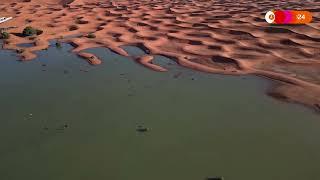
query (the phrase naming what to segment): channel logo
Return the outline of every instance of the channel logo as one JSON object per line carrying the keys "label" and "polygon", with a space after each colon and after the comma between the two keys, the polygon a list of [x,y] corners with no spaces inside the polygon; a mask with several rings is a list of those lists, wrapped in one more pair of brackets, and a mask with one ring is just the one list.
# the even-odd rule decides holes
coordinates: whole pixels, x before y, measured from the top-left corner
{"label": "channel logo", "polygon": [[268,11],[265,16],[265,19],[267,23],[272,24],[307,24],[311,22],[312,20],[312,14],[308,11],[304,11],[286,10],[275,10],[273,11]]}

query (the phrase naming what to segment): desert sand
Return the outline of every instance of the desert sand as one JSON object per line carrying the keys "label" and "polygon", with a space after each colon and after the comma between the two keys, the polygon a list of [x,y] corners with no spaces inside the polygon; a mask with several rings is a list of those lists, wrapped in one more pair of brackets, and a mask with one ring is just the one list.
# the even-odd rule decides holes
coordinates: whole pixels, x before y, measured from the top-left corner
{"label": "desert sand", "polygon": [[[20,50],[21,60],[33,60],[36,56],[35,52],[48,48],[50,40],[71,43],[74,47],[73,52],[86,59],[90,64],[97,65],[104,62],[97,57],[82,50],[97,47],[104,47],[124,56],[130,56],[121,47],[125,45],[133,45],[141,48],[148,54],[141,57],[130,57],[139,63],[156,71],[166,71],[168,70],[152,62],[154,54],[169,57],[180,65],[191,69],[213,73],[236,75],[242,75],[251,74],[266,77],[277,81],[278,86],[274,87],[268,94],[276,98],[291,102],[301,103],[320,111],[320,4],[318,0],[310,0],[306,2],[298,2],[294,0],[283,1],[261,0],[241,0],[237,1],[227,0],[222,1],[218,0],[121,0],[114,1],[102,0],[2,0],[0,6],[0,16],[13,16],[13,20],[0,24],[0,28],[9,27],[17,27],[8,30],[12,36],[3,44],[4,49]],[[271,9],[284,9],[307,10],[313,13],[313,22],[307,25],[285,26],[268,25],[264,19],[264,14]],[[27,25],[43,30],[44,33],[36,37],[22,37],[20,33]],[[34,43],[33,47],[18,47],[22,43]],[[93,33],[97,38],[87,38],[88,33]],[[72,25],[78,26],[77,30],[69,30]]]}

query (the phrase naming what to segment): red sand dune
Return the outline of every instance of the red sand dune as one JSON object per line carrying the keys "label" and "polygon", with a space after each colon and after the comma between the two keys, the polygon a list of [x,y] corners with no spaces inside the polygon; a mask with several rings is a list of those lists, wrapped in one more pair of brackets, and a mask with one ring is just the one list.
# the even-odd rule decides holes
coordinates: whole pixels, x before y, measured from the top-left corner
{"label": "red sand dune", "polygon": [[[116,1],[100,0],[30,0],[2,0],[0,7],[1,16],[13,16],[14,20],[1,24],[0,27],[17,26],[17,28],[8,30],[12,35],[3,48],[16,50],[21,48],[16,44],[25,43],[35,43],[34,47],[25,48],[20,57],[24,60],[31,60],[37,56],[33,52],[48,48],[48,40],[58,39],[70,43],[75,46],[74,52],[87,59],[89,63],[100,65],[101,61],[95,55],[81,52],[85,49],[95,47],[105,47],[125,56],[130,56],[120,47],[124,45],[136,45],[149,50],[149,55],[136,58],[138,62],[149,68],[159,71],[167,71],[163,67],[152,63],[153,55],[164,55],[170,57],[182,66],[206,72],[236,75],[247,74],[253,74],[270,78],[279,81],[279,86],[274,88],[269,94],[277,98],[288,101],[297,102],[319,109],[320,105],[320,3],[316,0],[311,0],[306,3],[293,0],[283,1],[262,0],[238,1],[227,0],[223,1],[213,0],[189,0],[183,1],[173,0],[120,0]],[[263,20],[264,13],[271,9],[302,9],[311,11],[314,17],[313,22],[307,25],[291,26],[270,26]],[[21,37],[19,35],[26,26],[32,26],[44,30],[43,34],[34,38]],[[73,31],[69,29],[71,25],[78,25],[78,29]],[[97,38],[87,38],[87,33],[93,33]]]}

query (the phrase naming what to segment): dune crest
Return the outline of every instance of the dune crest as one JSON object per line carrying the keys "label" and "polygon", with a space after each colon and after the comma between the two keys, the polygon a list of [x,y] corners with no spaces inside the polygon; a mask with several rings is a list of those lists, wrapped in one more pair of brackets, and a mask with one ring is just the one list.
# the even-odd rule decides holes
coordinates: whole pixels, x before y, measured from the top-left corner
{"label": "dune crest", "polygon": [[[0,9],[4,16],[13,16],[14,20],[0,25],[0,27],[17,26],[9,31],[12,35],[3,48],[17,50],[23,60],[30,60],[36,57],[35,52],[49,47],[48,40],[56,40],[70,43],[75,47],[74,52],[88,60],[92,64],[100,64],[102,61],[92,54],[84,53],[83,50],[94,47],[104,47],[124,56],[130,56],[120,47],[126,45],[134,45],[143,49],[148,55],[135,58],[137,62],[149,68],[159,71],[166,71],[167,69],[152,63],[153,55],[163,55],[171,58],[182,66],[206,72],[236,75],[253,74],[277,80],[282,84],[273,90],[270,95],[283,100],[297,102],[319,109],[320,98],[320,5],[317,0],[311,0],[305,3],[292,0],[281,2],[268,0],[256,1],[234,1],[230,0],[222,1],[207,1],[191,0],[187,1],[155,0],[110,1],[106,0],[30,0],[4,0],[4,3],[0,5]],[[299,26],[270,26],[264,20],[264,12],[274,8],[283,9],[302,9],[312,11],[314,18],[311,24]],[[27,26],[32,26],[45,31],[42,35],[35,37],[23,37],[19,34]],[[35,46],[25,48],[19,47],[20,43],[33,43]],[[94,34],[95,38],[88,38],[89,33]]]}

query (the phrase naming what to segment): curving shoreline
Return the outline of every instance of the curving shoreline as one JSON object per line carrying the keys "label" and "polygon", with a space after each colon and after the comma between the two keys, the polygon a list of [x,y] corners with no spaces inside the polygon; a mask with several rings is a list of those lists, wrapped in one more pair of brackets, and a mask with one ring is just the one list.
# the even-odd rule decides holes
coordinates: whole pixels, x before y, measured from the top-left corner
{"label": "curving shoreline", "polygon": [[[249,5],[243,1],[236,4],[231,1],[220,2],[216,1],[192,1],[186,2],[165,0],[161,1],[121,1],[79,0],[70,1],[62,0],[32,0],[28,2],[22,2],[18,0],[5,0],[4,4],[0,5],[4,16],[11,16],[15,19],[0,25],[0,27],[18,26],[8,31],[11,35],[2,48],[20,51],[21,60],[33,60],[36,56],[34,52],[49,48],[49,40],[57,40],[69,43],[74,46],[73,52],[86,59],[91,64],[95,66],[103,62],[93,54],[82,52],[87,48],[104,47],[124,56],[130,56],[120,47],[124,45],[132,45],[140,47],[146,51],[147,55],[140,57],[133,57],[137,62],[156,71],[166,71],[166,69],[151,62],[154,55],[163,55],[175,60],[179,64],[188,68],[213,73],[236,75],[252,74],[269,78],[281,82],[279,86],[274,88],[269,94],[276,98],[287,101],[301,103],[317,110],[320,103],[320,21],[320,4],[309,2],[307,6],[293,1],[289,1],[285,3],[264,0],[264,5],[256,2]],[[313,12],[315,19],[312,24],[301,26],[270,26],[264,22],[262,14],[269,6],[276,7],[294,8],[300,6]],[[19,36],[25,26],[32,26],[45,31],[42,35],[35,37],[23,37]],[[23,43],[34,43],[33,47],[18,47]],[[87,38],[87,33],[93,33],[97,38]],[[70,25],[76,25],[78,29],[70,31]]]}

